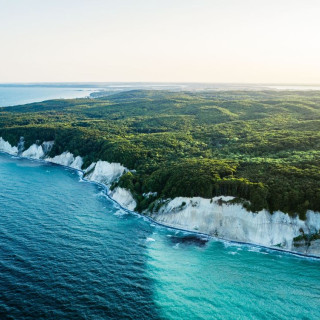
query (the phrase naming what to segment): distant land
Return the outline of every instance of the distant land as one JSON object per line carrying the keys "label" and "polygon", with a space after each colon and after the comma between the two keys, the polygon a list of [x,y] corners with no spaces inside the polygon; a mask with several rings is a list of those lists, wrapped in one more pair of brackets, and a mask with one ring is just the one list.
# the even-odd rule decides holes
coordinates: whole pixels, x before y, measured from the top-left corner
{"label": "distant land", "polygon": [[247,90],[251,91],[255,90],[300,90],[304,91],[315,90],[320,90],[320,85],[286,84],[245,84],[213,83],[158,83],[138,82],[134,83],[130,82],[78,82],[62,82],[58,83],[54,82],[43,82],[41,83],[0,83],[0,107],[4,107],[53,99],[66,99],[88,97],[92,97],[96,98],[107,95],[130,90],[159,90],[182,91],[196,91]]}

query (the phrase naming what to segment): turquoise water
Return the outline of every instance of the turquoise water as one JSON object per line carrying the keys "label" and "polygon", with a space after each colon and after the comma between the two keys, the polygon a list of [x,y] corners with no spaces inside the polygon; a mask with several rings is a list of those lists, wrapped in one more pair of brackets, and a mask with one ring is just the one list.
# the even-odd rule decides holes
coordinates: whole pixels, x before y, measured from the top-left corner
{"label": "turquoise water", "polygon": [[45,86],[37,85],[33,86],[21,85],[0,85],[0,107],[3,107],[42,101],[51,99],[68,98],[79,98],[88,96],[98,89],[92,88],[86,88],[66,86]]}
{"label": "turquoise water", "polygon": [[82,181],[77,172],[62,167],[0,154],[0,319],[320,319],[320,261],[296,257],[292,255],[249,246],[239,246],[204,238],[154,225],[142,217],[127,212],[105,196],[104,189],[94,184]]}
{"label": "turquoise water", "polygon": [[53,99],[67,99],[88,97],[91,93],[104,91],[109,93],[117,93],[125,90],[140,89],[157,89],[161,88],[174,89],[180,88],[179,84],[175,86],[172,85],[140,83],[72,83],[39,83],[37,84],[0,84],[0,107],[5,107],[36,102]]}

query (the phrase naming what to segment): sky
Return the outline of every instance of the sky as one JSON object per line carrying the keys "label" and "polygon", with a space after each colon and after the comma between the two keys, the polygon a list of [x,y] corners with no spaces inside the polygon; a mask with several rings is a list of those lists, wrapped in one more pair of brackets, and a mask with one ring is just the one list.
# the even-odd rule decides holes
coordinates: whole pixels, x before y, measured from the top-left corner
{"label": "sky", "polygon": [[112,0],[0,0],[0,82],[119,82],[199,82],[222,83],[275,83],[320,84],[320,0]]}

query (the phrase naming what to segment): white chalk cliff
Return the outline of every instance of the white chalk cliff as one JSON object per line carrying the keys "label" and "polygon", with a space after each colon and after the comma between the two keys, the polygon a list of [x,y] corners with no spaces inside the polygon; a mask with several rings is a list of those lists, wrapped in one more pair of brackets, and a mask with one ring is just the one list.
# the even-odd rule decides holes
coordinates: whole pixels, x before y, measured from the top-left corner
{"label": "white chalk cliff", "polygon": [[27,157],[37,159],[39,159],[43,158],[45,154],[41,145],[32,144],[34,145],[31,146],[21,154],[23,157]]}
{"label": "white chalk cliff", "polygon": [[68,152],[65,152],[60,155],[58,155],[52,158],[45,158],[46,161],[70,167],[76,169],[81,170],[81,169],[83,162],[82,158],[80,156],[74,157],[72,153]]}
{"label": "white chalk cliff", "polygon": [[[204,233],[213,236],[228,240],[250,243],[271,247],[275,247],[310,255],[320,256],[320,239],[307,244],[303,241],[298,245],[292,240],[303,233],[312,234],[320,232],[320,214],[312,211],[307,211],[307,219],[304,221],[279,211],[272,214],[265,210],[255,213],[249,212],[243,208],[241,204],[221,203],[219,198],[227,202],[233,199],[232,197],[217,197],[212,199],[179,197],[165,201],[157,212],[143,212],[157,222],[167,226]],[[93,163],[86,169],[82,169],[83,160],[80,156],[74,157],[72,153],[65,152],[52,158],[46,156],[53,146],[53,142],[45,142],[40,145],[34,144],[22,152],[0,137],[0,150],[9,154],[16,155],[20,154],[24,157],[43,160],[77,169],[83,172],[85,179],[104,184],[109,187],[115,181],[121,177],[128,169],[118,163],[111,163],[101,160]],[[122,206],[132,211],[136,208],[136,202],[129,190],[118,187],[109,192],[109,196]],[[155,194],[154,193],[144,194],[145,198]]]}
{"label": "white chalk cliff", "polygon": [[40,145],[36,144],[31,145],[27,150],[23,151],[22,150],[21,156],[24,157],[35,159],[40,159],[44,158],[47,153],[51,150],[54,143],[53,141],[47,141],[49,142],[44,142]]}
{"label": "white chalk cliff", "polygon": [[0,151],[5,152],[12,155],[17,155],[18,153],[18,147],[12,147],[10,143],[6,141],[1,137],[0,138]]}
{"label": "white chalk cliff", "polygon": [[129,170],[123,166],[119,163],[110,163],[106,161],[102,161],[100,160],[94,165],[92,164],[84,171],[88,173],[86,173],[85,177],[89,180],[104,184],[108,186],[109,186],[123,174]]}
{"label": "white chalk cliff", "polygon": [[[312,211],[308,211],[306,221],[301,220],[297,217],[294,218],[282,212],[278,211],[271,214],[265,210],[255,213],[249,212],[239,204],[219,204],[219,199],[226,201],[230,201],[234,197],[216,197],[212,199],[206,199],[198,197],[190,198],[182,197],[178,197],[170,200],[160,208],[159,212],[152,213],[151,217],[160,223],[170,226],[192,231],[196,231],[228,240],[251,243],[271,247],[276,246],[285,250],[296,251],[293,243],[293,239],[301,234],[301,230],[307,234],[317,233],[320,229],[320,214]],[[315,254],[315,252],[304,252],[306,253]],[[318,252],[320,256],[320,249]]]}
{"label": "white chalk cliff", "polygon": [[126,189],[118,187],[117,186],[114,190],[109,193],[110,198],[111,197],[122,206],[127,209],[133,211],[136,207],[137,204],[132,195],[131,192]]}

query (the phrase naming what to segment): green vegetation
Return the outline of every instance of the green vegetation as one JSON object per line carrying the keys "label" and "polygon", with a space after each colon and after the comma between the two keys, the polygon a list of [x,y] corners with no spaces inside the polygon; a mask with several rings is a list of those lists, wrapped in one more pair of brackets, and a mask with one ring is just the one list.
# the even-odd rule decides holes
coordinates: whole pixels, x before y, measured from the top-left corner
{"label": "green vegetation", "polygon": [[298,236],[293,239],[294,243],[294,245],[298,247],[301,246],[310,246],[312,242],[316,240],[320,240],[320,231],[315,233],[309,234],[305,234],[301,229],[301,235]]}
{"label": "green vegetation", "polygon": [[[301,218],[305,217],[306,210],[320,210],[320,92],[235,91],[185,92],[145,91],[136,90],[94,99],[54,100],[9,108],[3,108],[0,112],[0,135],[15,146],[21,135],[25,137],[26,147],[36,141],[56,140],[51,156],[67,150],[84,158],[85,166],[98,159],[121,163],[134,171],[123,176],[117,184],[131,190],[138,201],[138,210],[153,208],[157,199],[181,196],[201,196],[207,198],[222,195],[231,195],[243,200],[248,210],[256,211],[265,208],[271,211],[281,210],[292,215],[299,214]],[[142,193],[157,192],[157,196],[144,197]]]}

